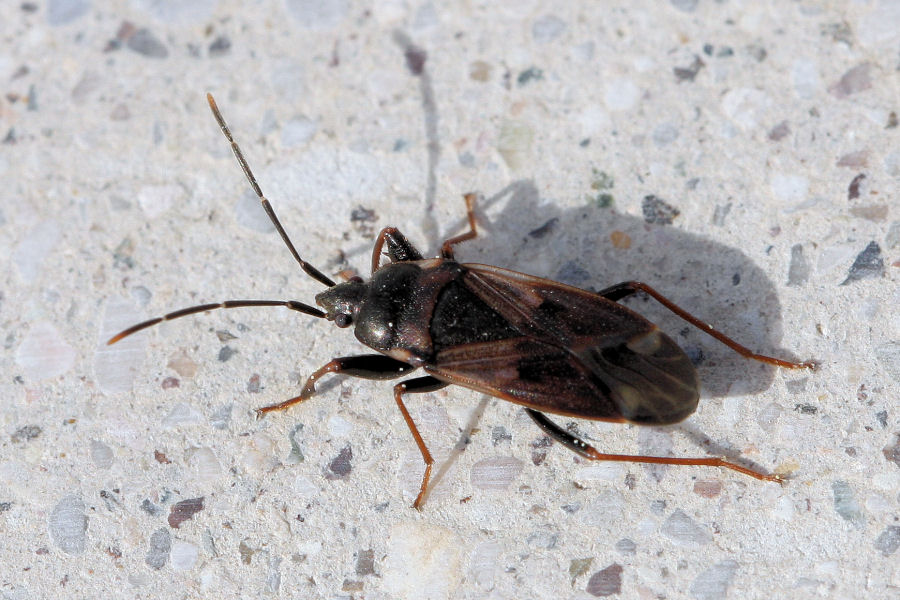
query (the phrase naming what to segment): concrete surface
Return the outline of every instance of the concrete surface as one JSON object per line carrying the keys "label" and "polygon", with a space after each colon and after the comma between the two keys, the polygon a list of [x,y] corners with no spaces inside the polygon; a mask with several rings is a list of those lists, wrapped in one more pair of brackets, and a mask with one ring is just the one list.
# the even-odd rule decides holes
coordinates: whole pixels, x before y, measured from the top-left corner
{"label": "concrete surface", "polygon": [[[0,26],[0,253],[5,263],[0,284],[0,548],[0,594],[4,598],[645,598],[896,598],[900,593],[900,422],[897,417],[900,368],[900,127],[900,3],[874,0],[841,3],[708,1],[541,3],[426,3],[286,0],[278,3],[51,0],[9,3]],[[307,375],[333,357],[365,352],[349,331],[280,308],[221,311],[164,324],[109,348],[102,342],[126,325],[182,307],[232,298],[311,299],[322,287],[301,273],[260,209],[205,104],[211,91],[302,256],[329,274],[367,272],[377,230],[395,224],[428,256],[465,227],[462,193],[479,190],[481,237],[458,248],[460,260],[500,265],[596,290],[630,278],[644,281],[755,350],[788,358],[821,360],[819,372],[779,370],[745,360],[643,298],[627,302],[673,335],[697,364],[705,389],[697,413],[681,426],[653,429],[556,418],[604,451],[679,456],[723,455],[790,478],[783,486],[712,468],[586,462],[546,439],[519,407],[455,387],[409,399],[410,410],[436,459],[437,480],[421,513],[411,509],[424,465],[386,383],[336,378],[302,407],[256,420],[253,409],[295,396]]]}

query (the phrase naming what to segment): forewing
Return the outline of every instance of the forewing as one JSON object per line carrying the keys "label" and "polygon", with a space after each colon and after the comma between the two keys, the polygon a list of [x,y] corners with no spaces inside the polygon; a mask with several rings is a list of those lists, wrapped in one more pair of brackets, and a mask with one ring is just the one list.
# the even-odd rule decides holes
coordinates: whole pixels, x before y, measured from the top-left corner
{"label": "forewing", "polygon": [[521,333],[522,337],[486,343],[464,344],[447,348],[437,354],[434,373],[441,378],[543,411],[592,419],[621,420],[652,424],[680,422],[695,410],[699,396],[699,382],[695,370],[682,350],[654,325],[636,313],[596,294],[548,280],[490,266],[466,264],[462,280],[467,287]]}
{"label": "forewing", "polygon": [[426,371],[441,379],[541,411],[600,420],[623,421],[622,417],[610,396],[610,390],[566,350],[530,337],[518,337],[499,341],[472,343],[453,346],[439,352],[434,363],[424,367]]}

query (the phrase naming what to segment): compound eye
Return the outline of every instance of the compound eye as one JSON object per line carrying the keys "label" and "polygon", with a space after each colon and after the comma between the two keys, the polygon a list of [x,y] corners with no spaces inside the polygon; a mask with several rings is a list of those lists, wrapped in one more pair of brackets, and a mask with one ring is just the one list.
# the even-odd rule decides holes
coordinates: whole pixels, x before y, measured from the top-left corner
{"label": "compound eye", "polygon": [[349,277],[348,282],[360,283],[364,283],[362,277],[356,275]]}
{"label": "compound eye", "polygon": [[342,313],[338,313],[340,314],[335,315],[334,320],[335,325],[340,328],[345,328],[352,324],[352,319],[350,315]]}

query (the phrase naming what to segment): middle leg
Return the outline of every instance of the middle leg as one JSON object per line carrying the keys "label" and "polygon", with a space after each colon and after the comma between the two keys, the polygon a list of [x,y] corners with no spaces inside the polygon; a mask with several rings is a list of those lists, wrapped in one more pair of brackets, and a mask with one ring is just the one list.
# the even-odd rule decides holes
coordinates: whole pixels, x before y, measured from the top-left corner
{"label": "middle leg", "polygon": [[414,393],[425,393],[435,391],[447,386],[448,383],[431,376],[427,376],[404,381],[394,386],[394,396],[398,406],[412,434],[421,453],[426,467],[419,492],[412,506],[418,510],[424,500],[434,461],[402,399],[402,395]]}

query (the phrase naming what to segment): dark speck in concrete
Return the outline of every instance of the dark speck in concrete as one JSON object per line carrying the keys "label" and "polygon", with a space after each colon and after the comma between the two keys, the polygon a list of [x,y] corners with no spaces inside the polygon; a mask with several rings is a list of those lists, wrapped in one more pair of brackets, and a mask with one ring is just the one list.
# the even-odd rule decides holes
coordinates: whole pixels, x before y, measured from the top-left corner
{"label": "dark speck in concrete", "polygon": [[329,464],[328,469],[325,474],[326,479],[342,479],[348,476],[352,470],[352,466],[351,461],[353,457],[351,445],[347,444]]}
{"label": "dark speck in concrete", "polygon": [[127,47],[133,51],[150,58],[157,58],[162,59],[168,57],[168,51],[164,44],[151,32],[147,29],[139,29],[127,40]]}
{"label": "dark speck in concrete", "polygon": [[642,209],[644,221],[651,224],[667,225],[671,224],[680,213],[678,209],[668,203],[655,195],[646,195],[642,202]]}
{"label": "dark speck in concrete", "polygon": [[884,274],[884,260],[882,256],[880,246],[875,241],[869,243],[865,249],[859,254],[850,269],[847,278],[839,285],[846,285],[860,280],[874,278],[881,278]]}

